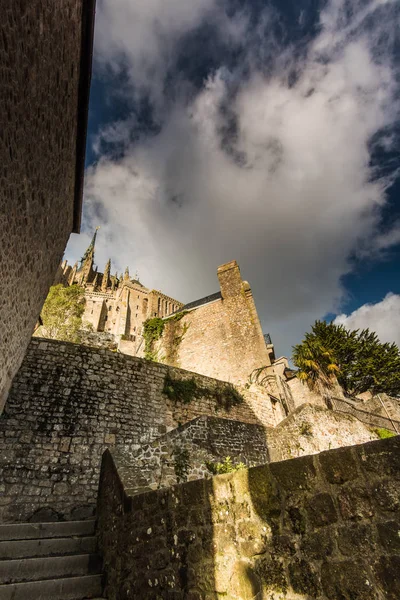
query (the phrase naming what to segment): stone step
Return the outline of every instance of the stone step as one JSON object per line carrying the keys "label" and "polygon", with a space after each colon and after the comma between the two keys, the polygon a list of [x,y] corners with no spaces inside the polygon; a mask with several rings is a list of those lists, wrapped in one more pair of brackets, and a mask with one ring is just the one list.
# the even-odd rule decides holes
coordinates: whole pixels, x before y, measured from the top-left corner
{"label": "stone step", "polygon": [[83,537],[52,538],[0,541],[0,561],[6,559],[29,558],[44,556],[95,553],[97,545],[97,541],[95,536],[87,536]]}
{"label": "stone step", "polygon": [[0,600],[80,600],[89,598],[101,600],[102,588],[102,575],[87,575],[79,577],[72,577],[31,582],[0,585]]}
{"label": "stone step", "polygon": [[95,531],[95,519],[80,521],[50,522],[48,523],[27,523],[5,524],[0,525],[0,541],[11,540],[37,539],[42,538],[52,538],[76,536],[93,536]]}
{"label": "stone step", "polygon": [[0,561],[0,584],[25,582],[75,576],[91,575],[100,574],[102,569],[102,558],[96,554],[77,554],[79,555],[34,558],[9,560]]}

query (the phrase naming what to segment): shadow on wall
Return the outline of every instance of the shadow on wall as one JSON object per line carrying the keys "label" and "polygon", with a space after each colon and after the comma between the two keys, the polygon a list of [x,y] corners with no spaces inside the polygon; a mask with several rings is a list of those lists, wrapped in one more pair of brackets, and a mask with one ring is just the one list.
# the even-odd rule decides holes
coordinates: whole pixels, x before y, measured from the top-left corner
{"label": "shadow on wall", "polygon": [[[96,504],[101,457],[106,448],[113,447],[122,451],[135,453],[143,444],[148,444],[179,425],[203,415],[218,416],[258,425],[259,420],[250,406],[246,402],[225,407],[220,398],[222,390],[227,384],[178,369],[105,350],[52,340],[32,339],[22,365],[14,380],[6,406],[0,420],[0,484],[3,490],[0,505],[0,520],[4,522],[63,520],[89,518],[93,515]],[[195,397],[181,401],[169,398],[164,392],[168,373],[177,379],[194,383],[198,393]]]}
{"label": "shadow on wall", "polygon": [[212,486],[211,480],[200,480],[171,488],[141,494],[131,497],[127,496],[110,452],[106,452],[103,457],[98,502],[98,525],[99,545],[103,555],[106,578],[105,596],[110,600],[126,600],[137,597],[143,600],[152,600],[159,598],[198,600],[202,598],[217,598],[214,576],[215,569],[214,558],[215,551],[212,510],[209,498]]}
{"label": "shadow on wall", "polygon": [[400,438],[396,437],[351,448],[333,450],[313,457],[304,457],[185,484],[128,498],[110,454],[104,455],[99,500],[99,533],[107,578],[106,590],[109,600],[172,598],[176,600],[256,600],[397,600],[400,596],[400,546],[398,537],[400,498]]}

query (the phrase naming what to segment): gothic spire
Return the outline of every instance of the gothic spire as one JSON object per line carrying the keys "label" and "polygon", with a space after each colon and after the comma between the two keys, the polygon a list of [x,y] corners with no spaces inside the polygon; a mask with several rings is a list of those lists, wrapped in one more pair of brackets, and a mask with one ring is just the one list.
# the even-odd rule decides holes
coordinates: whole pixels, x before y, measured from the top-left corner
{"label": "gothic spire", "polygon": [[126,267],[124,275],[124,281],[129,281],[130,277],[129,272],[129,267]]}
{"label": "gothic spire", "polygon": [[111,267],[111,259],[109,259],[106,264],[105,267],[102,282],[102,291],[106,291],[109,286],[110,275]]}
{"label": "gothic spire", "polygon": [[97,226],[90,244],[84,254],[84,255],[81,260],[81,267],[89,258],[93,258],[97,233],[98,229],[101,227]]}

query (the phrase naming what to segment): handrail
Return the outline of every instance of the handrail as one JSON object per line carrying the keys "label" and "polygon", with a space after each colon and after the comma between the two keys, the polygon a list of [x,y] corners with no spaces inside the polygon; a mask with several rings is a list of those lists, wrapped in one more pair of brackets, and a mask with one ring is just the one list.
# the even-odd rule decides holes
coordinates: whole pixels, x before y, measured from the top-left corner
{"label": "handrail", "polygon": [[325,398],[326,403],[329,409],[350,414],[366,424],[387,429],[397,434],[400,429],[400,422],[389,418],[362,410],[357,408],[352,404],[343,399],[329,396]]}

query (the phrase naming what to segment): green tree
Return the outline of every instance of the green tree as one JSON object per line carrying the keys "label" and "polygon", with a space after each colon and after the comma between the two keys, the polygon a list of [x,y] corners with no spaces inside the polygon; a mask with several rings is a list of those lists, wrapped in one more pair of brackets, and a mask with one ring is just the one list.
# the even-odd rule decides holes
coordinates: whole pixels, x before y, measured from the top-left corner
{"label": "green tree", "polygon": [[338,381],[347,395],[354,396],[368,390],[374,393],[385,392],[392,395],[398,395],[400,391],[400,353],[396,344],[381,343],[376,334],[368,329],[361,330],[349,330],[342,325],[337,325],[323,321],[316,321],[312,327],[311,332],[306,333],[304,341],[293,348],[293,361],[298,370],[297,376],[302,380],[308,382],[311,387],[321,385],[329,387]]}
{"label": "green tree", "polygon": [[74,342],[80,342],[80,331],[82,328],[82,316],[85,308],[84,289],[76,284],[69,287],[64,287],[61,283],[51,287],[42,309],[41,316],[43,324],[38,328],[34,334],[35,336]]}

